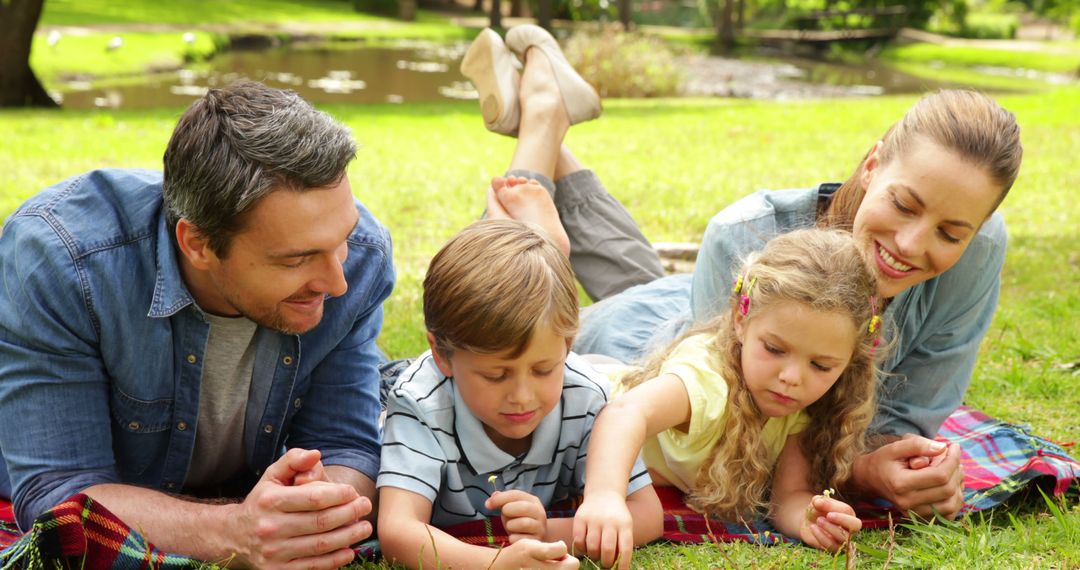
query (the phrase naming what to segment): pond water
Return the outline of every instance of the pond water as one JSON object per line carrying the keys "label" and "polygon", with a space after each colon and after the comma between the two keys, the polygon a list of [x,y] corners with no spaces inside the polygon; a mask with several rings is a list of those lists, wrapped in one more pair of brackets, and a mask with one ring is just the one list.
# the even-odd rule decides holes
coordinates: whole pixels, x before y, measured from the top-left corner
{"label": "pond water", "polygon": [[[187,105],[209,87],[224,85],[240,77],[260,80],[272,86],[293,89],[313,103],[400,103],[477,98],[475,90],[458,69],[467,46],[466,42],[448,45],[412,42],[380,47],[328,47],[324,44],[293,45],[287,48],[219,53],[209,64],[171,72],[98,84],[76,81],[64,84],[55,95],[67,108],[143,108]],[[739,60],[715,57],[696,56],[685,58],[686,79],[684,89],[686,95],[742,97],[778,99],[916,93],[949,85],[910,76],[880,64],[844,65],[794,58],[771,58],[767,60]]]}

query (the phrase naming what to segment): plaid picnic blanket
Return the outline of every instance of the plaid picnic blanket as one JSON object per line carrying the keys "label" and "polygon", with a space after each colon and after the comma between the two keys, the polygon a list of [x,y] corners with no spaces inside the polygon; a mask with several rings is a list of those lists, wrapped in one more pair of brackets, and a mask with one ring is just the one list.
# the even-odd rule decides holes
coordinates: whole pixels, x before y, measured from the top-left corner
{"label": "plaid picnic blanket", "polygon": [[[153,568],[169,570],[176,568],[198,567],[201,563],[186,557],[171,555],[158,550],[101,506],[85,495],[76,495],[38,518],[31,532],[21,536],[16,529],[10,503],[0,500],[0,549],[0,569],[53,567],[59,563],[77,565],[87,570]],[[961,407],[945,422],[937,439],[960,444],[965,477],[965,512],[984,510],[998,505],[1036,479],[1041,479],[1057,496],[1080,481],[1080,463],[1068,455],[1063,446],[1031,434],[1027,428],[1002,422],[971,408]],[[678,491],[670,488],[658,488],[665,513],[663,540],[696,543],[740,540],[764,544],[793,541],[762,521],[729,522],[707,517],[688,508]],[[468,543],[495,546],[505,543],[507,536],[498,518],[464,523],[446,530]],[[900,518],[886,502],[860,504],[856,506],[865,528],[880,528],[888,524],[887,517]],[[378,556],[378,542],[371,540],[357,547],[357,557],[372,559]],[[552,512],[551,516],[571,516],[574,504]]]}

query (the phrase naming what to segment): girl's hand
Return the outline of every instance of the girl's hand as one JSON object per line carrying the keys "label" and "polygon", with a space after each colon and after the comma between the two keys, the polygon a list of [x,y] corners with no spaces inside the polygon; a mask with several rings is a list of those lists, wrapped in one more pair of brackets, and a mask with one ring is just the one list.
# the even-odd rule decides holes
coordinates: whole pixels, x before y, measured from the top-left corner
{"label": "girl's hand", "polygon": [[567,570],[579,568],[579,560],[568,554],[566,545],[562,541],[552,542],[542,542],[532,539],[523,539],[502,549],[488,568],[493,569],[510,569],[535,568]]}
{"label": "girl's hand", "polygon": [[821,495],[815,495],[810,501],[807,507],[805,516],[800,527],[800,537],[803,542],[813,547],[834,552],[838,550],[850,539],[851,535],[861,529],[861,521],[856,517],[852,507],[841,501]]}
{"label": "girl's hand", "polygon": [[523,539],[530,538],[539,541],[543,541],[547,530],[547,523],[546,510],[538,497],[529,493],[518,490],[497,491],[485,501],[485,507],[492,510],[501,510],[501,519],[511,544]]}
{"label": "girl's hand", "polygon": [[611,493],[595,493],[587,497],[575,514],[573,527],[574,545],[574,552],[586,554],[594,560],[599,560],[601,567],[612,567],[617,561],[619,569],[628,570],[634,547],[633,519],[627,506],[625,498]]}

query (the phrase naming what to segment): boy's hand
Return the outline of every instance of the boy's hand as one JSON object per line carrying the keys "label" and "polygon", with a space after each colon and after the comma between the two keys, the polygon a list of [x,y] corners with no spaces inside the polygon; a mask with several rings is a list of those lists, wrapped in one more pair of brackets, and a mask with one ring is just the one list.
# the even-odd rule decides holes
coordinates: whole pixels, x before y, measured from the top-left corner
{"label": "boy's hand", "polygon": [[800,527],[800,538],[807,544],[816,548],[836,552],[849,540],[851,535],[861,529],[861,521],[856,517],[853,508],[841,501],[820,495],[815,495],[810,501],[807,507],[805,516]]}
{"label": "boy's hand", "polygon": [[594,560],[599,560],[602,567],[611,567],[617,562],[620,569],[625,570],[629,568],[634,546],[633,519],[624,498],[612,493],[595,493],[586,498],[575,514],[573,528],[575,553],[584,553]]}
{"label": "boy's hand", "polygon": [[490,568],[495,569],[510,569],[515,570],[521,568],[564,569],[577,569],[580,563],[578,559],[568,554],[566,545],[561,541],[546,543],[529,538],[525,538],[504,548],[498,554]]}
{"label": "boy's hand", "polygon": [[538,497],[529,493],[518,490],[497,491],[485,501],[485,507],[492,510],[501,510],[501,516],[502,522],[512,544],[520,540],[529,538],[543,541],[547,530],[547,523],[546,510]]}

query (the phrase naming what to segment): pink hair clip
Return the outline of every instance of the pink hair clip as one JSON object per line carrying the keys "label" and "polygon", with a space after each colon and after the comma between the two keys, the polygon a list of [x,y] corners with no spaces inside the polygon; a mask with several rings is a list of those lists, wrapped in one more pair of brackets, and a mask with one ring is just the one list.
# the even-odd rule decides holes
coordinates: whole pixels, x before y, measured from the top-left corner
{"label": "pink hair clip", "polygon": [[739,308],[742,315],[747,316],[749,309],[750,299],[749,295],[753,287],[756,282],[756,278],[751,279],[743,291],[744,276],[740,275],[737,280],[733,292],[737,294],[741,292],[739,304]]}

